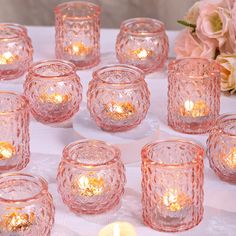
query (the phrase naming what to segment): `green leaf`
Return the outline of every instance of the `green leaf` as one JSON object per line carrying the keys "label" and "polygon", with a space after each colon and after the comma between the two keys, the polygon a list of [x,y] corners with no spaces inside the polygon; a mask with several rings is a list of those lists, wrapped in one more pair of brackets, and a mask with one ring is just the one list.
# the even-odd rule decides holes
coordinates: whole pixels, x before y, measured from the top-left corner
{"label": "green leaf", "polygon": [[184,26],[189,27],[193,29],[193,32],[195,32],[196,28],[196,24],[193,24],[184,20],[177,20],[178,23]]}

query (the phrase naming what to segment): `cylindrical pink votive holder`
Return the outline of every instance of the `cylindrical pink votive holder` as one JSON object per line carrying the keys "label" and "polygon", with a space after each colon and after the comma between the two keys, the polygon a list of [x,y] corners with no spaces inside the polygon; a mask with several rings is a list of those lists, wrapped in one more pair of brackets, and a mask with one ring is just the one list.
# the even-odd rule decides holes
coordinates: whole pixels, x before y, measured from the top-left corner
{"label": "cylindrical pink votive holder", "polygon": [[24,168],[28,163],[30,159],[30,149],[29,126],[29,112],[28,103],[25,97],[15,93],[6,91],[0,91],[0,147],[0,172],[12,170],[20,170]]}
{"label": "cylindrical pink votive holder", "polygon": [[59,166],[57,178],[58,190],[61,195],[63,202],[74,212],[80,214],[97,214],[105,212],[113,208],[119,203],[124,191],[124,186],[126,181],[124,165],[123,164],[120,157],[120,153],[119,149],[102,141],[90,140],[81,140],[73,143],[64,148],[62,161]]}
{"label": "cylindrical pink votive holder", "polygon": [[210,166],[221,179],[228,182],[236,183],[236,114],[225,114],[220,116],[217,120],[215,127],[210,131],[208,140],[207,141],[207,154],[210,162]]}
{"label": "cylindrical pink votive holder", "polygon": [[100,60],[100,11],[101,11],[99,6],[89,2],[75,1],[60,4],[55,8],[56,34],[56,58],[68,60],[72,62],[76,65],[78,69],[85,69],[90,68],[98,64]]}
{"label": "cylindrical pink votive holder", "polygon": [[181,140],[168,140],[164,141],[159,141],[146,145],[142,150],[142,194],[143,216],[144,223],[155,230],[171,232],[183,231],[191,228],[199,224],[203,216],[203,188],[204,166],[203,160],[204,150],[203,148],[193,142]]}
{"label": "cylindrical pink votive holder", "polygon": [[15,79],[19,77],[25,73],[32,62],[33,58],[33,50],[31,40],[27,33],[27,29],[23,26],[17,24],[7,23],[0,23],[0,80],[6,80]]}
{"label": "cylindrical pink votive holder", "polygon": [[19,173],[13,173],[9,174],[0,175],[0,235],[9,236],[16,236],[20,235],[25,236],[35,236],[37,235],[50,236],[52,227],[54,223],[54,219],[55,209],[53,204],[53,200],[51,195],[48,191],[48,184],[44,179],[27,174]]}
{"label": "cylindrical pink votive holder", "polygon": [[63,122],[69,119],[78,111],[80,107],[80,103],[82,99],[82,86],[79,77],[76,73],[75,65],[69,62],[61,60],[49,60],[47,61],[42,61],[35,64],[30,67],[24,86],[25,95],[28,99],[31,112],[35,119],[43,123],[56,123]]}
{"label": "cylindrical pink votive holder", "polygon": [[171,61],[168,67],[168,124],[177,131],[185,133],[194,134],[206,133],[215,123],[216,117],[218,116],[220,108],[220,67],[217,62],[202,58],[186,58],[182,59]]}
{"label": "cylindrical pink votive holder", "polygon": [[144,72],[149,73],[153,72],[159,69],[163,68],[165,62],[167,58],[168,54],[169,47],[168,38],[165,32],[165,27],[163,23],[155,19],[149,18],[134,18],[125,21],[121,24],[120,31],[116,41],[116,54],[118,59],[120,63],[128,64],[136,66],[144,71]]}
{"label": "cylindrical pink votive holder", "polygon": [[140,69],[128,65],[118,64],[116,65],[112,65],[106,66],[97,70],[93,73],[93,78],[90,82],[87,94],[87,105],[91,116],[99,127],[104,130],[113,132],[129,130],[140,124],[145,118],[150,105],[150,93],[147,84],[144,79],[145,75]]}

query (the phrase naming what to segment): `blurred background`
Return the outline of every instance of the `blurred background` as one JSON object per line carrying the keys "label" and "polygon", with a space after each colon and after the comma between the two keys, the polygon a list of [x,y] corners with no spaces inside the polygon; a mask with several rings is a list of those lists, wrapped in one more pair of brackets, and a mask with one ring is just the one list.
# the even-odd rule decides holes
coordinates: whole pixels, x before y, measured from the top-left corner
{"label": "blurred background", "polygon": [[[176,23],[177,19],[181,19],[184,15],[186,11],[197,0],[92,0],[90,1],[99,4],[102,8],[102,28],[118,28],[123,20],[130,18],[142,16],[143,17],[149,17],[156,18],[164,22],[168,30],[174,30],[182,28]],[[56,5],[63,2],[68,2],[61,0],[0,0],[0,22],[13,22],[25,25],[54,25],[54,14],[53,10]]]}

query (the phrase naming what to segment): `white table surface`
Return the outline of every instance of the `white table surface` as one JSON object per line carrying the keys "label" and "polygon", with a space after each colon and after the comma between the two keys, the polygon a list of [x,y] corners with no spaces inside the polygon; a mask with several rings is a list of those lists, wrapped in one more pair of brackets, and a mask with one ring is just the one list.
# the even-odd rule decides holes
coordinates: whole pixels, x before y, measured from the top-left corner
{"label": "white table surface", "polygon": [[[101,228],[107,224],[116,221],[127,221],[133,224],[137,230],[138,236],[173,235],[227,236],[236,236],[236,186],[220,181],[209,167],[207,159],[205,161],[205,199],[204,203],[205,209],[204,218],[200,225],[188,231],[179,233],[163,233],[155,231],[143,225],[141,215],[141,202],[140,204],[141,191],[140,150],[142,146],[151,140],[173,137],[190,138],[204,145],[208,135],[185,135],[171,130],[167,125],[167,77],[166,72],[157,72],[147,76],[146,80],[149,86],[151,93],[151,106],[149,112],[158,122],[159,129],[154,132],[155,134],[150,137],[138,140],[137,142],[118,144],[122,151],[122,158],[126,165],[127,182],[124,196],[120,205],[118,208],[106,214],[95,216],[77,216],[69,211],[67,207],[63,204],[56,190],[56,183],[55,179],[58,164],[61,158],[61,154],[63,147],[71,142],[82,138],[79,134],[74,131],[71,124],[66,127],[52,127],[41,124],[32,119],[30,124],[31,144],[31,161],[27,167],[23,172],[33,173],[43,176],[49,183],[49,189],[53,196],[56,209],[56,214],[55,223],[52,236],[96,236]],[[34,61],[54,58],[54,31],[53,27],[28,27],[30,35],[32,39],[34,48]],[[105,29],[101,31],[101,62],[99,66],[117,62],[114,54],[115,41],[118,30],[109,30]],[[236,96],[230,96],[221,95],[221,113],[236,113]],[[0,82],[0,89],[22,92],[22,86],[25,76],[16,80]],[[91,74],[94,68],[90,70],[78,71],[83,87],[83,102],[85,105],[87,87],[88,83],[91,79]],[[176,32],[168,32],[171,47],[169,56],[173,57],[173,42]],[[96,132],[93,137],[96,139]]]}

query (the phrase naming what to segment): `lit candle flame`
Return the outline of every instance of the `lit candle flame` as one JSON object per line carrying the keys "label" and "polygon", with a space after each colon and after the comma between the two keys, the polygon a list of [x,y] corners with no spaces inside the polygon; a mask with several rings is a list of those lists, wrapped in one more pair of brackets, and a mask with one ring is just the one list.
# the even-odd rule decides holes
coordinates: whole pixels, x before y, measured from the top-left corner
{"label": "lit candle flame", "polygon": [[69,101],[69,96],[67,95],[62,95],[57,93],[54,93],[50,94],[43,94],[40,96],[40,100],[44,103],[50,103],[59,105],[60,104],[65,103]]}
{"label": "lit candle flame", "polygon": [[199,117],[207,116],[209,113],[209,109],[205,102],[201,101],[197,101],[195,104],[194,102],[190,100],[186,100],[183,107],[182,105],[180,108],[180,113],[182,116]]}
{"label": "lit candle flame", "polygon": [[152,51],[147,50],[143,48],[139,48],[139,49],[134,50],[133,53],[135,55],[140,59],[145,59],[150,56],[152,55]]}
{"label": "lit candle flame", "polygon": [[113,236],[120,236],[120,228],[118,223],[115,223],[114,226]]}
{"label": "lit candle flame", "polygon": [[163,204],[167,209],[173,212],[176,212],[181,210],[189,204],[190,204],[190,199],[188,199],[184,193],[178,193],[178,191],[174,189],[169,189],[163,196],[162,198]]}
{"label": "lit candle flame", "polygon": [[116,120],[122,120],[127,119],[135,113],[136,111],[134,106],[128,102],[120,102],[118,103],[112,102],[109,103],[105,105],[105,110],[107,114],[111,119]]}
{"label": "lit candle flame", "polygon": [[233,147],[230,152],[224,159],[225,164],[229,167],[235,169],[236,169],[236,147]]}
{"label": "lit candle flame", "polygon": [[72,55],[79,56],[86,56],[91,53],[91,48],[86,46],[85,45],[83,42],[75,42],[71,44],[65,48],[65,51]]}
{"label": "lit candle flame", "polygon": [[81,175],[78,179],[77,177],[72,185],[72,188],[73,192],[78,193],[82,196],[86,196],[89,197],[101,195],[104,191],[105,187],[105,184],[103,178],[99,176],[100,177],[96,177],[90,176],[92,174],[88,174],[88,176],[84,175]]}
{"label": "lit candle flame", "polygon": [[6,160],[11,158],[14,157],[15,153],[16,155],[16,150],[14,146],[7,142],[0,142],[0,160]]}
{"label": "lit candle flame", "polygon": [[11,53],[11,52],[8,51],[6,52],[1,55],[0,56],[0,65],[11,64],[19,58]]}

